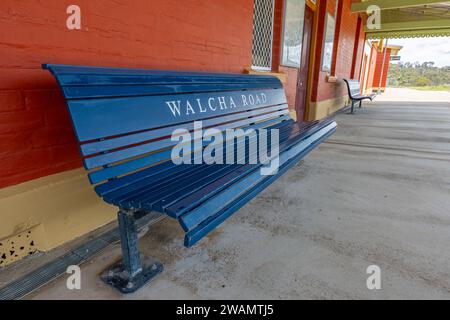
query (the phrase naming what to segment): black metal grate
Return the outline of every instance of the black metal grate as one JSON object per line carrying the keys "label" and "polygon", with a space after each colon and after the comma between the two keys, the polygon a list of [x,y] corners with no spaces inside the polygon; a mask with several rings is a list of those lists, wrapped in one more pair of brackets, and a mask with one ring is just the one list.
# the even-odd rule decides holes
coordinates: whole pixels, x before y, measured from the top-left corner
{"label": "black metal grate", "polygon": [[254,0],[253,34],[252,58],[253,58],[252,64],[255,69],[271,70],[272,56],[273,26],[274,6],[274,0]]}
{"label": "black metal grate", "polygon": [[[104,249],[120,240],[120,236],[117,227],[104,233],[93,239],[87,239],[85,243],[50,262],[32,271],[28,274],[19,279],[0,288],[0,300],[7,300],[20,299],[50,282],[66,274],[67,267],[71,265],[79,265],[85,262]],[[156,212],[152,212],[136,221],[137,227],[140,232],[149,226],[167,217]]]}

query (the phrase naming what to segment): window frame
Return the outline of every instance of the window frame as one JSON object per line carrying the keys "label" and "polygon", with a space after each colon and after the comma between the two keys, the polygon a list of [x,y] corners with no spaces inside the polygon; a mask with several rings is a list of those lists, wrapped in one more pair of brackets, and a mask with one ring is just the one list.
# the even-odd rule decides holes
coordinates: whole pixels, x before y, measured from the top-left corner
{"label": "window frame", "polygon": [[[270,45],[270,63],[269,61],[270,66],[269,67],[261,66],[256,66],[253,64],[254,60],[253,55],[253,34],[252,37],[252,62],[251,69],[257,71],[263,71],[268,72],[272,71],[273,59],[273,52],[274,32],[275,12],[275,1],[277,0],[271,0],[272,2],[272,11],[271,24],[272,26],[270,40],[271,38]],[[254,33],[255,26],[253,23],[253,30],[252,30]],[[255,13],[255,9],[253,15],[254,18]]]}
{"label": "window frame", "polygon": [[[299,61],[298,60],[298,65],[289,63],[285,63],[283,60],[284,46],[285,38],[286,12],[287,4],[288,0],[284,0],[283,7],[283,17],[281,38],[280,45],[280,65],[282,66],[300,69],[301,65],[302,52],[300,52]],[[302,48],[303,46],[303,39],[304,25],[302,28],[301,42],[302,40]],[[307,2],[308,1],[304,0],[305,9],[306,11]],[[304,16],[303,18],[303,25],[304,23]],[[303,11],[303,15],[305,14]]]}
{"label": "window frame", "polygon": [[[327,11],[325,18],[324,39],[322,49],[321,61],[320,70],[323,72],[331,73],[332,68],[333,64],[333,59],[335,43],[336,23],[336,18],[332,16],[333,15],[328,12]],[[334,20],[334,28],[331,52],[330,63],[329,69],[326,69],[324,64],[325,52],[325,48],[327,35],[328,25],[330,18]]]}
{"label": "window frame", "polygon": [[[341,2],[340,0],[336,0],[335,5],[335,11],[333,16],[330,12],[326,11],[325,19],[324,32],[324,36],[322,46],[322,51],[320,63],[320,71],[325,72],[331,75],[332,72],[334,72],[335,62],[336,39],[336,32],[338,20],[339,6]],[[333,18],[334,19],[333,42],[331,53],[330,69],[329,70],[325,69],[324,68],[323,64],[324,58],[326,38],[327,34],[326,34],[329,17]]]}

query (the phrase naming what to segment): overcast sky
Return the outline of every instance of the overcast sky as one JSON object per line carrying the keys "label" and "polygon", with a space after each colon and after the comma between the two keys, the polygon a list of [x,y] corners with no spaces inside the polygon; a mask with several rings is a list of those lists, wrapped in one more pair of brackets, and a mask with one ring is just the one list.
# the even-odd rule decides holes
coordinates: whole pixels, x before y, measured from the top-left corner
{"label": "overcast sky", "polygon": [[435,38],[419,38],[397,39],[389,39],[389,44],[398,45],[402,45],[403,49],[399,53],[402,62],[417,62],[434,61],[436,66],[442,67],[443,66],[450,66],[450,37],[437,37]]}

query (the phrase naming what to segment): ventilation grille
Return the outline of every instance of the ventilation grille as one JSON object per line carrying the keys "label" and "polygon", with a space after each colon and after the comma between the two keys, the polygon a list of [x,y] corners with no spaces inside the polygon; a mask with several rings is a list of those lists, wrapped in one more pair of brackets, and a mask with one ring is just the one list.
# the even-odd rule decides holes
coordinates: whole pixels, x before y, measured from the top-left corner
{"label": "ventilation grille", "polygon": [[274,7],[274,0],[254,0],[253,34],[253,38],[252,55],[253,59],[252,63],[254,69],[271,70],[272,58],[273,27]]}
{"label": "ventilation grille", "polygon": [[36,252],[37,248],[34,231],[35,230],[31,229],[24,232],[15,235],[9,238],[4,239],[0,241],[0,267],[3,267],[24,257],[32,254]]}
{"label": "ventilation grille", "polygon": [[[19,299],[32,292],[53,280],[61,276],[66,274],[67,267],[70,265],[79,265],[88,260],[96,254],[111,244],[115,243],[120,240],[119,229],[115,228],[96,237],[87,237],[85,242],[78,247],[40,267],[34,270],[17,280],[6,284],[4,287],[0,287],[0,300],[6,300]],[[146,228],[160,221],[167,216],[155,212],[150,213],[136,221],[138,231],[141,235]],[[32,232],[30,235],[30,240]]]}

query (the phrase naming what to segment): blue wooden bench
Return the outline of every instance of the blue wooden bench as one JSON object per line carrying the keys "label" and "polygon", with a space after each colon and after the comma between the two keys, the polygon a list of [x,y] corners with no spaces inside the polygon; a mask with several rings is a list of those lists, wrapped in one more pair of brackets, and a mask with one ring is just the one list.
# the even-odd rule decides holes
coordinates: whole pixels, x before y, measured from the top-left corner
{"label": "blue wooden bench", "polygon": [[[102,276],[105,281],[125,293],[134,291],[162,271],[162,265],[154,260],[142,258],[139,254],[135,220],[154,210],[178,220],[186,234],[184,243],[188,247],[192,246],[263,190],[335,131],[336,124],[330,119],[312,122],[298,123],[290,118],[285,94],[281,83],[276,77],[218,73],[183,72],[73,66],[45,64],[43,68],[48,69],[55,77],[65,97],[71,117],[89,179],[98,195],[105,201],[119,208],[118,217],[123,259]],[[279,129],[279,170],[275,175],[263,176],[260,171],[262,164],[189,164],[175,165],[171,159],[171,152],[175,142],[170,138],[173,131],[178,128],[193,130],[193,120],[202,120],[204,128],[213,127],[222,130],[236,128]],[[233,152],[238,147],[233,141]],[[224,153],[232,152],[225,148]]]}
{"label": "blue wooden bench", "polygon": [[363,107],[362,106],[362,101],[364,100],[368,100],[373,101],[377,94],[363,95],[361,93],[360,85],[358,80],[350,79],[344,79],[345,82],[347,86],[349,97],[351,101],[351,109],[350,113],[353,114],[354,110],[354,105],[359,102],[359,108]]}

